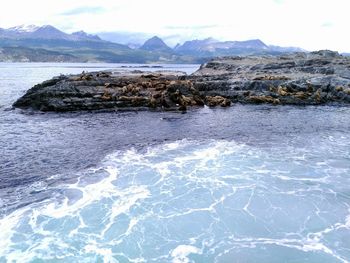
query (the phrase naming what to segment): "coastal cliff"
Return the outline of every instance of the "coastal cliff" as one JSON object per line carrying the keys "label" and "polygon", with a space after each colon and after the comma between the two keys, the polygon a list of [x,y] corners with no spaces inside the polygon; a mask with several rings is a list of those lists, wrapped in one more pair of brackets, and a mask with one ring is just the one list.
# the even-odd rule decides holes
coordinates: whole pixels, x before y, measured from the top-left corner
{"label": "coastal cliff", "polygon": [[14,103],[14,107],[25,109],[29,108],[44,111],[115,110],[143,110],[147,109],[164,110],[177,110],[184,111],[190,107],[211,106],[229,106],[233,103],[262,103],[277,104],[312,105],[335,103],[350,103],[350,58],[342,56],[335,52],[325,50],[309,53],[296,53],[280,56],[267,56],[225,57],[213,59],[200,67],[200,69],[191,75],[187,75],[177,72],[158,72],[154,73],[138,72],[121,73],[107,72],[83,73],[79,75],[59,76],[35,86],[22,97]]}

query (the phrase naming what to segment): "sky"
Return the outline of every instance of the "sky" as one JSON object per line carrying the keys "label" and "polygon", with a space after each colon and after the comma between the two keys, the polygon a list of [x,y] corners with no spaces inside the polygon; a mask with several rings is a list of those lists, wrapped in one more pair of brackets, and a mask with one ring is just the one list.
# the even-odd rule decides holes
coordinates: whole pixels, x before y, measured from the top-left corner
{"label": "sky", "polygon": [[201,39],[212,37],[221,41],[228,40],[237,40],[260,39],[267,44],[283,46],[295,46],[310,50],[329,49],[344,52],[350,52],[350,39],[348,35],[350,23],[350,0],[212,0],[208,1],[180,0],[173,1],[163,0],[63,0],[56,1],[48,0],[12,0],[2,2],[0,12],[0,28],[7,28],[18,25],[25,24],[45,25],[49,24],[69,33],[80,30],[90,33],[115,32],[132,35],[147,36],[157,35],[164,38],[166,43],[172,46],[179,42],[194,39]]}

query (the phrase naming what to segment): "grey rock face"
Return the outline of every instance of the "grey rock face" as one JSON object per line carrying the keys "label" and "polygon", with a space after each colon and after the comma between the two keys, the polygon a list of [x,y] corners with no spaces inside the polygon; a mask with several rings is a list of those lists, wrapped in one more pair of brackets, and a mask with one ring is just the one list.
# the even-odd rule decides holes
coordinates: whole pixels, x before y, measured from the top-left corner
{"label": "grey rock face", "polygon": [[350,103],[350,58],[342,56],[335,52],[325,50],[309,53],[298,53],[276,57],[268,56],[226,57],[214,59],[204,65],[196,72],[189,76],[176,73],[144,73],[140,72],[124,74],[116,74],[101,72],[68,76],[60,76],[36,85],[14,104],[14,107],[23,108],[30,108],[43,111],[113,110],[148,109],[177,110],[185,111],[189,107],[206,105],[211,106],[229,106],[231,102],[312,105],[331,103]]}
{"label": "grey rock face", "polygon": [[224,96],[231,99],[234,102],[255,103],[293,104],[302,105],[332,103],[336,102],[345,103],[350,103],[350,59],[340,55],[336,52],[325,50],[309,53],[297,53],[275,57],[269,56],[227,57],[215,59],[204,65],[196,72],[191,76],[195,79],[199,91]]}
{"label": "grey rock face", "polygon": [[211,105],[218,105],[227,106],[231,103],[227,99],[218,97],[212,100],[211,97],[206,98],[200,95],[198,91],[194,88],[193,83],[185,78],[184,74],[174,73],[169,74],[151,73],[142,73],[138,72],[121,75],[116,75],[106,72],[99,72],[95,73],[83,74],[72,76],[61,76],[44,82],[35,86],[27,92],[24,96],[14,103],[14,107],[26,109],[29,108],[42,111],[55,111],[60,112],[86,110],[90,111],[97,110],[133,110],[152,109],[175,110],[186,111],[187,107],[194,106],[203,106],[206,99],[211,100]]}

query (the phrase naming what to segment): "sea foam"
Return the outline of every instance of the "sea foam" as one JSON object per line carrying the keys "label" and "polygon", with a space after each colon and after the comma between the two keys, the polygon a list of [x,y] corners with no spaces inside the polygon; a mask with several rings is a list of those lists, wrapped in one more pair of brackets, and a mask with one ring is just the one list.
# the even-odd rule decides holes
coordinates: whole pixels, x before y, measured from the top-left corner
{"label": "sea foam", "polygon": [[45,260],[115,262],[230,262],[241,259],[251,262],[270,262],[280,257],[296,261],[310,258],[312,262],[348,262],[350,248],[347,239],[350,233],[349,198],[343,193],[347,186],[339,182],[339,178],[346,181],[350,168],[337,169],[333,164],[347,161],[347,156],[338,155],[335,162],[318,149],[331,142],[327,140],[307,148],[292,149],[288,151],[282,148],[266,149],[224,140],[209,140],[201,141],[181,140],[138,150],[134,148],[116,152],[106,156],[99,166],[79,172],[74,180],[57,184],[41,184],[41,190],[56,193],[49,198],[20,208],[0,219],[0,262],[31,262],[37,259]]}

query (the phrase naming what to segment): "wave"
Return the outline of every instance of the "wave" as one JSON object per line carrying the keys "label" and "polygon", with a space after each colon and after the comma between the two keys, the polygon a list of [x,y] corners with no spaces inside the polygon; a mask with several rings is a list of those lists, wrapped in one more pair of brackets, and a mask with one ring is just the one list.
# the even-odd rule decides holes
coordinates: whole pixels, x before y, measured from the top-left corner
{"label": "wave", "polygon": [[[74,179],[51,185],[38,182],[35,186],[37,190],[50,192],[53,196],[18,209],[0,220],[0,262],[28,262],[40,260],[127,262],[231,262],[236,256],[255,263],[263,254],[267,263],[278,255],[299,261],[306,256],[312,260],[332,262],[347,262],[349,247],[345,238],[350,232],[349,196],[343,194],[345,181],[350,168],[341,168],[332,173],[332,165],[340,165],[326,157],[323,152],[305,148],[287,150],[279,148],[261,149],[232,141],[218,140],[192,141],[182,140],[142,149],[131,148],[125,151],[118,151],[105,157],[100,166],[83,171]],[[337,243],[332,242],[336,237]]]}

